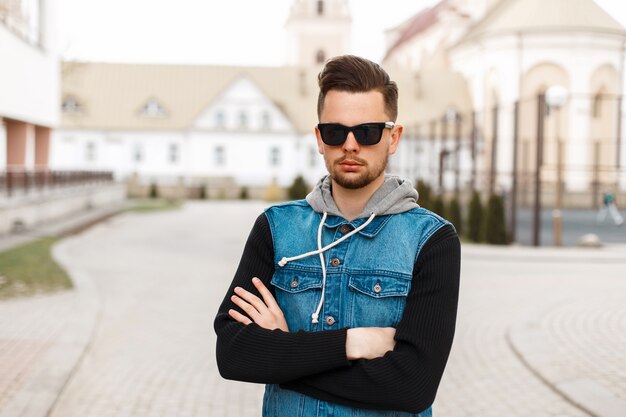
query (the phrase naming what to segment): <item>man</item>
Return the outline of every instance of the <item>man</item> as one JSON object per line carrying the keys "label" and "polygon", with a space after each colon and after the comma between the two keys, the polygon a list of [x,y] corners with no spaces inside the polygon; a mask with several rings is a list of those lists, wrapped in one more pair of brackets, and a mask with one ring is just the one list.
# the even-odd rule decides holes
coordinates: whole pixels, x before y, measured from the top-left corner
{"label": "man", "polygon": [[329,173],[304,200],[273,206],[258,217],[246,244],[238,270],[215,319],[218,367],[223,378],[267,384],[263,404],[263,417],[356,416],[431,416],[431,407],[450,351],[456,318],[460,263],[460,244],[454,228],[442,218],[416,205],[417,193],[408,181],[384,175],[388,157],[396,151],[403,129],[396,121],[398,90],[385,71],[375,63],[355,56],[340,56],[329,61],[319,75],[317,143]]}

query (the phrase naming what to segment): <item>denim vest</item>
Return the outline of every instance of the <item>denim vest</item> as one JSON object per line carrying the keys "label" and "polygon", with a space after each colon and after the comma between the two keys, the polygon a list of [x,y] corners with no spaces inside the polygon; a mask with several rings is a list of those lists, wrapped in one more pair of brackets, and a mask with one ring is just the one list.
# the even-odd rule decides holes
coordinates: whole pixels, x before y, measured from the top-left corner
{"label": "denim vest", "polygon": [[[349,327],[396,327],[402,316],[411,284],[414,264],[421,248],[430,236],[448,222],[424,208],[416,208],[404,213],[376,217],[362,230],[324,253],[327,277],[323,303],[318,324],[312,324],[311,315],[316,310],[322,294],[322,271],[319,254],[293,261],[282,267],[277,263],[284,257],[295,256],[318,249],[317,231],[323,217],[302,200],[270,207],[266,210],[274,245],[275,269],[272,281],[278,303],[285,315],[290,331],[320,331]],[[324,416],[345,417],[431,417],[431,407],[418,414],[404,412],[357,409],[315,399],[293,391],[282,389],[277,385],[267,385],[263,402],[263,417],[320,417]],[[328,245],[363,224],[368,219],[360,218],[349,222],[341,217],[328,215],[322,233],[322,245]]]}

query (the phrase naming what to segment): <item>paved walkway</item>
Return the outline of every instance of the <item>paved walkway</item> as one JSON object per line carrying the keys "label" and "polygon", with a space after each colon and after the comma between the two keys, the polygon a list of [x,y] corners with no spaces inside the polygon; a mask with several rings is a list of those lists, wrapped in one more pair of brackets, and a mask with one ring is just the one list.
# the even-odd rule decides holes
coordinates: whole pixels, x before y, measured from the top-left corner
{"label": "paved walkway", "polygon": [[[215,365],[212,320],[237,265],[247,234],[264,203],[188,203],[182,210],[143,214],[130,213],[110,219],[86,232],[67,239],[55,246],[55,255],[67,267],[77,284],[76,291],[0,303],[0,417],[115,417],[260,416],[262,386],[221,380]],[[626,340],[626,247],[613,247],[600,250],[505,248],[465,245],[463,257],[462,287],[457,336],[435,406],[436,416],[464,417],[515,416],[626,416],[626,356],[623,352]]]}

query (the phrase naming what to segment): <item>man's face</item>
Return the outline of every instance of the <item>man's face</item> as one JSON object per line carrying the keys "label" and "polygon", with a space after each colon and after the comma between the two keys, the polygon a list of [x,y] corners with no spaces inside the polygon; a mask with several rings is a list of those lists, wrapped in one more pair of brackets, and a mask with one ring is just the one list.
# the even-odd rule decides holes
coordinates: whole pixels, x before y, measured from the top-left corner
{"label": "man's face", "polygon": [[[371,184],[380,185],[384,180],[384,173],[389,155],[395,153],[402,130],[402,126],[397,125],[391,129],[384,129],[381,141],[374,145],[360,145],[356,140],[352,132],[349,133],[345,142],[338,146],[330,146],[323,143],[319,130],[315,128],[319,151],[324,157],[326,166],[334,184],[347,189],[357,189],[365,187]],[[319,123],[339,123],[349,127],[370,122],[386,122],[392,120],[385,112],[384,98],[381,92],[375,90],[363,93],[353,93],[341,91],[331,90],[326,95]]]}

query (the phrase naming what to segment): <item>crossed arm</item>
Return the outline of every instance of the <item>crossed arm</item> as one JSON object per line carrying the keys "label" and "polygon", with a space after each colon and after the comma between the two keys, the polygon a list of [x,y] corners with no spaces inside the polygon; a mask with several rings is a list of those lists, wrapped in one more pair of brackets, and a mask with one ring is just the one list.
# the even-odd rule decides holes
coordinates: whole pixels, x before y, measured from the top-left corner
{"label": "crossed arm", "polygon": [[[235,309],[231,309],[227,312],[234,320],[245,325],[255,323],[264,329],[271,330],[279,329],[285,332],[289,331],[284,315],[270,291],[265,286],[259,278],[255,277],[251,280],[261,297],[261,298],[240,287],[235,287],[231,301],[246,314],[241,313]],[[386,352],[393,350],[395,343],[395,329],[390,327],[383,328],[377,327],[348,328],[346,336],[346,355],[348,360],[381,358]]]}
{"label": "crossed arm", "polygon": [[[283,316],[274,299],[269,283],[274,272],[273,247],[267,219],[262,214],[257,220],[248,240],[238,270],[215,320],[215,329],[218,335],[217,352],[218,366],[224,378],[263,383],[279,383],[283,387],[325,400],[356,407],[391,409],[418,412],[428,407],[433,401],[451,346],[455,323],[458,288],[460,248],[456,234],[448,225],[431,237],[424,247],[416,264],[412,287],[408,297],[404,316],[396,329],[369,328],[332,330],[317,332],[289,332]],[[255,275],[259,280],[250,280]]]}

